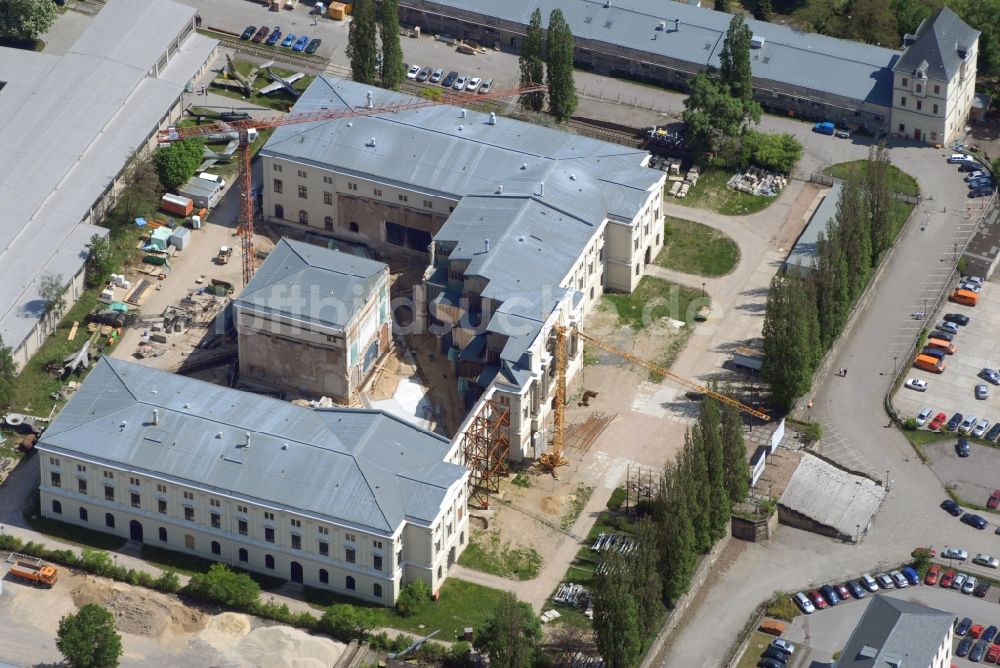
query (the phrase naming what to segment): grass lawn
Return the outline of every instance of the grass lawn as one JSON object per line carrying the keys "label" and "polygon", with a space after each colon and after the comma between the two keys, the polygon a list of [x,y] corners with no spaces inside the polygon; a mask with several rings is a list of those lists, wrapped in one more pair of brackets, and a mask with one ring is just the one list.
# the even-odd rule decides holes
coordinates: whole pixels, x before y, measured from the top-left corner
{"label": "grass lawn", "polygon": [[685,198],[671,198],[667,196],[671,182],[666,183],[664,197],[665,201],[674,202],[684,206],[707,209],[726,215],[748,215],[765,209],[778,198],[750,195],[727,188],[726,183],[733,174],[725,170],[711,167],[705,170],[700,177],[696,186],[691,189]]}
{"label": "grass lawn", "polygon": [[[241,91],[234,90],[220,86],[212,85],[210,90],[221,95],[281,111],[288,111],[296,100],[283,90],[276,91],[267,95],[254,94],[251,99],[247,100]],[[234,58],[234,63],[238,72],[246,77],[257,64]],[[255,91],[259,90],[273,82],[262,70],[252,83]],[[308,87],[315,77],[311,75],[306,75],[292,84],[292,88],[300,93]],[[294,71],[272,66],[271,72],[286,79],[297,72]]]}
{"label": "grass lawn", "polygon": [[620,324],[629,326],[639,331],[652,322],[667,317],[689,323],[693,322],[694,317],[701,306],[709,305],[709,299],[703,298],[701,290],[685,287],[652,276],[643,276],[633,294],[605,294],[603,298],[605,307],[613,308],[618,315]]}
{"label": "grass lawn", "polygon": [[82,547],[86,547],[104,550],[116,550],[122,547],[126,542],[124,538],[68,523],[44,517],[40,514],[40,498],[37,489],[34,493],[34,501],[32,506],[23,513],[24,518],[34,530],[62,541]]}
{"label": "grass lawn", "polygon": [[912,431],[904,431],[906,438],[913,444],[920,447],[946,441],[955,441],[958,435],[951,433],[944,433],[934,432],[923,429]]}
{"label": "grass lawn", "polygon": [[662,267],[686,273],[712,277],[725,275],[731,272],[739,261],[740,253],[739,248],[733,240],[722,232],[703,224],[678,218],[667,216],[664,225],[664,247],[655,260],[656,264]]}
{"label": "grass lawn", "polygon": [[746,650],[735,668],[755,668],[760,659],[761,654],[766,650],[768,646],[775,637],[755,630],[751,634]]}
{"label": "grass lawn", "polygon": [[[916,179],[890,164],[888,176],[889,185],[891,191],[914,196],[919,195],[919,188]],[[868,165],[868,159],[835,164],[825,169],[823,173],[839,178],[845,179],[856,172],[863,176],[867,173]]]}
{"label": "grass lawn", "polygon": [[480,571],[518,580],[526,580],[534,578],[540,570],[542,559],[538,552],[532,548],[511,549],[509,545],[504,543],[497,532],[476,532],[465,550],[459,559],[459,564]]}

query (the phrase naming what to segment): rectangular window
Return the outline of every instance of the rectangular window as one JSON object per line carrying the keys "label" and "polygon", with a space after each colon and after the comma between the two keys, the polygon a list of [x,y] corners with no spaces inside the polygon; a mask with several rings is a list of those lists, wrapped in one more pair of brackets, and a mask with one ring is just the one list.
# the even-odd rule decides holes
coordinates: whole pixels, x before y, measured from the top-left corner
{"label": "rectangular window", "polygon": [[916,108],[919,112],[922,108],[922,101],[918,100],[916,103]]}
{"label": "rectangular window", "polygon": [[331,176],[323,176],[323,182],[326,184],[332,184],[333,180]]}
{"label": "rectangular window", "polygon": [[329,205],[333,205],[333,196],[332,192],[324,191],[323,196],[324,204]]}
{"label": "rectangular window", "polygon": [[282,169],[282,165],[278,164],[274,163],[276,164],[272,164],[273,170],[274,171],[281,172],[283,168]]}
{"label": "rectangular window", "polygon": [[305,170],[300,169],[296,171],[299,178],[307,178],[307,174]]}
{"label": "rectangular window", "polygon": [[248,521],[240,519],[242,520],[238,520],[238,533],[245,536],[248,535]]}
{"label": "rectangular window", "polygon": [[210,518],[212,528],[221,528],[221,515],[217,513],[211,513]]}
{"label": "rectangular window", "polygon": [[345,562],[352,564],[356,563],[356,553],[355,549],[351,548],[345,548]]}
{"label": "rectangular window", "polygon": [[319,526],[318,529],[318,533],[325,535],[329,535],[329,531],[328,527],[323,526]]}
{"label": "rectangular window", "polygon": [[211,500],[210,498],[210,506],[215,507],[221,507],[221,503],[219,499],[212,498]]}
{"label": "rectangular window", "polygon": [[189,500],[193,500],[194,496],[192,492],[188,491],[184,491],[183,494],[183,498]]}
{"label": "rectangular window", "polygon": [[76,466],[78,472],[86,472],[86,466],[81,464],[77,464],[77,468]]}
{"label": "rectangular window", "polygon": [[397,566],[401,566],[402,558],[402,551],[400,550],[397,554]]}
{"label": "rectangular window", "polygon": [[53,457],[49,457],[49,461],[50,465],[57,466],[61,465],[60,464],[60,460],[57,458]]}
{"label": "rectangular window", "polygon": [[441,549],[441,542],[439,538],[435,543],[435,553],[439,552]]}
{"label": "rectangular window", "polygon": [[187,534],[185,537],[185,547],[192,550],[195,548],[194,539],[193,535]]}
{"label": "rectangular window", "polygon": [[158,512],[162,514],[167,514],[167,501],[160,499],[157,502],[158,508]]}
{"label": "rectangular window", "polygon": [[938,114],[939,113],[939,109],[938,104],[933,104],[933,106],[932,110],[934,114]]}
{"label": "rectangular window", "polygon": [[265,541],[267,542],[274,543],[274,529],[269,527],[265,527],[264,531]]}
{"label": "rectangular window", "polygon": [[307,199],[307,187],[303,185],[299,185],[301,186],[298,186],[298,197],[303,199]]}
{"label": "rectangular window", "polygon": [[301,521],[297,519],[293,518],[290,518],[290,522],[291,526],[296,527],[301,527]]}
{"label": "rectangular window", "polygon": [[246,506],[238,505],[236,506],[237,512],[244,513],[244,514],[248,512],[248,510]]}
{"label": "rectangular window", "polygon": [[329,556],[329,544],[324,541],[318,541],[318,551],[321,556]]}
{"label": "rectangular window", "polygon": [[273,189],[275,193],[279,194],[283,193],[283,181],[280,179],[273,179]]}
{"label": "rectangular window", "polygon": [[433,202],[430,200],[423,200],[423,206],[426,208],[433,208]]}
{"label": "rectangular window", "polygon": [[263,514],[265,519],[268,520],[273,521],[274,519],[274,513],[272,512],[265,511]]}
{"label": "rectangular window", "polygon": [[398,197],[399,201],[404,202],[408,202],[408,195],[399,194]]}
{"label": "rectangular window", "polygon": [[374,196],[378,197],[382,197],[383,194],[381,189],[375,188],[373,190]]}
{"label": "rectangular window", "polygon": [[193,522],[195,519],[194,509],[190,507],[184,507],[184,520]]}
{"label": "rectangular window", "polygon": [[901,107],[906,107],[906,97],[901,97],[900,102]]}
{"label": "rectangular window", "polygon": [[156,488],[158,493],[166,493],[167,489],[165,485],[161,484],[157,484]]}
{"label": "rectangular window", "polygon": [[103,471],[103,477],[107,479],[113,479],[113,472],[109,471]]}
{"label": "rectangular window", "polygon": [[934,88],[934,92],[935,94],[939,94],[940,92],[940,87],[939,85],[935,85]]}
{"label": "rectangular window", "polygon": [[51,485],[57,488],[61,487],[61,473],[52,471],[54,472],[50,472]]}
{"label": "rectangular window", "polygon": [[109,486],[105,486],[104,491],[105,500],[113,502],[114,500],[114,488]]}
{"label": "rectangular window", "polygon": [[301,550],[301,536],[297,534],[291,534],[291,544],[292,548],[297,550]]}
{"label": "rectangular window", "polygon": [[129,484],[133,486],[140,486],[140,479],[134,477],[130,477],[129,480]]}
{"label": "rectangular window", "polygon": [[378,555],[373,555],[373,568],[378,571],[381,571],[383,566],[383,561],[382,556]]}
{"label": "rectangular window", "polygon": [[352,191],[357,191],[359,186],[355,183],[349,182],[348,185],[348,189]]}
{"label": "rectangular window", "polygon": [[901,133],[905,132],[905,124],[901,123],[899,125],[899,132]]}
{"label": "rectangular window", "polygon": [[135,508],[141,508],[141,499],[140,494],[133,492],[130,495],[131,506]]}
{"label": "rectangular window", "polygon": [[87,481],[83,479],[78,479],[78,490],[80,494],[87,494]]}
{"label": "rectangular window", "polygon": [[349,542],[356,542],[356,536],[352,533],[345,533],[345,540]]}
{"label": "rectangular window", "polygon": [[901,84],[903,87],[907,87],[908,85],[908,79],[904,77],[905,78],[902,78]]}
{"label": "rectangular window", "polygon": [[383,549],[383,545],[382,541],[377,540],[373,540],[373,547],[380,550]]}

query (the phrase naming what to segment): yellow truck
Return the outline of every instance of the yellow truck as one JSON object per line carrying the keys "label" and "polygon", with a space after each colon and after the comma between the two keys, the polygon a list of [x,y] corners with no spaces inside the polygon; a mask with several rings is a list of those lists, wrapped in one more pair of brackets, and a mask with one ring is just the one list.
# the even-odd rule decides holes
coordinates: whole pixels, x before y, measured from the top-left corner
{"label": "yellow truck", "polygon": [[32,558],[12,553],[7,560],[11,564],[10,573],[12,577],[28,582],[51,588],[57,580],[58,574],[57,568],[51,565],[43,563],[40,559]]}

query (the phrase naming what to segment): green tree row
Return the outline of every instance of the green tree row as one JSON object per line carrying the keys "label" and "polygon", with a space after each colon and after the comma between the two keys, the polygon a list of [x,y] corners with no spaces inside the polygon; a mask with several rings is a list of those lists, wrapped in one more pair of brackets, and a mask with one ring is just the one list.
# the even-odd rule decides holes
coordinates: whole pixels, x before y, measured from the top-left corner
{"label": "green tree row", "polygon": [[[372,85],[380,84],[384,88],[397,89],[405,76],[404,64],[399,32],[399,0],[382,0],[378,10],[375,0],[354,0],[346,53],[349,59],[353,81]],[[381,65],[378,57],[381,52]]]}
{"label": "green tree row", "polygon": [[[543,30],[541,10],[536,8],[531,16],[519,59],[521,88],[543,83],[543,65],[545,72],[544,81],[548,87],[549,112],[560,122],[568,120],[576,110],[578,102],[575,86],[573,65],[574,57],[574,37],[561,9],[554,9],[549,16],[548,31]],[[543,109],[546,95],[544,91],[522,94],[518,101],[525,110],[539,112]]]}
{"label": "green tree row", "polygon": [[895,232],[892,193],[888,181],[889,157],[884,145],[871,148],[866,165],[843,183],[838,200],[836,217],[828,222],[826,229],[818,238],[815,261],[810,274],[805,277],[782,274],[776,275],[770,285],[763,327],[763,347],[764,359],[761,374],[770,387],[772,402],[786,410],[791,409],[796,399],[809,391],[814,371],[847,322],[851,308],[867,286],[874,269],[891,246]]}

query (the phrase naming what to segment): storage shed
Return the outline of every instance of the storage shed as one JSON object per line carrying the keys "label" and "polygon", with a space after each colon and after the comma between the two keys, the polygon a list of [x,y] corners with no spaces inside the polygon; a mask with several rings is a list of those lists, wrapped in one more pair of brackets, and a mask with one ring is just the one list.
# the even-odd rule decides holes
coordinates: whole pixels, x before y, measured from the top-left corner
{"label": "storage shed", "polygon": [[197,177],[192,177],[185,185],[178,189],[179,194],[192,200],[196,208],[213,208],[221,197],[222,189],[221,183]]}
{"label": "storage shed", "polygon": [[191,238],[191,234],[189,229],[185,227],[178,227],[173,230],[169,238],[169,244],[173,246],[180,251],[184,250]]}
{"label": "storage shed", "polygon": [[153,230],[150,237],[150,246],[154,247],[157,250],[166,251],[168,245],[173,232],[170,228],[163,226],[165,227],[159,227]]}

